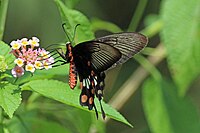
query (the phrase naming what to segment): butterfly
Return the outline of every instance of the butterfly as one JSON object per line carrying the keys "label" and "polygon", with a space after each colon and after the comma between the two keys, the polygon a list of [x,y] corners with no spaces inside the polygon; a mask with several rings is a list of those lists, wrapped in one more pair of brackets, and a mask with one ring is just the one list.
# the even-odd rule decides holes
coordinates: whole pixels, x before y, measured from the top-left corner
{"label": "butterfly", "polygon": [[66,54],[60,53],[59,54],[65,61],[65,63],[70,63],[69,74],[69,85],[71,89],[74,89],[77,84],[77,77],[79,77],[81,93],[80,96],[80,105],[85,106],[90,110],[94,109],[96,113],[96,117],[98,118],[98,114],[97,109],[94,102],[94,98],[97,97],[99,101],[101,109],[103,120],[106,116],[102,106],[101,101],[103,97],[103,92],[105,84],[104,80],[106,76],[105,71],[125,62],[139,52],[146,46],[148,42],[148,38],[140,33],[132,32],[124,32],[122,33],[117,33],[98,38],[93,40],[80,43],[73,47],[70,42],[66,44]]}

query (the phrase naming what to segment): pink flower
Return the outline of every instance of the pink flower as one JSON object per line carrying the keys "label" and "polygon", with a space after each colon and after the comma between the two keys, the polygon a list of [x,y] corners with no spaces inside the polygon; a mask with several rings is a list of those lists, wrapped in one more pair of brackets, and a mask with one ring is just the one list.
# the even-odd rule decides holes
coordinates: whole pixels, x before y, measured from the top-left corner
{"label": "pink flower", "polygon": [[15,61],[16,67],[12,69],[12,73],[14,77],[19,77],[23,75],[24,73],[24,68],[26,72],[27,71],[34,73],[36,69],[48,69],[52,68],[52,63],[54,63],[54,59],[55,58],[51,57],[50,52],[49,52],[42,48],[38,48],[39,44],[39,39],[36,37],[31,37],[33,38],[28,41],[27,37],[20,40],[10,42],[13,49],[11,52],[16,57]]}
{"label": "pink flower", "polygon": [[20,76],[24,75],[24,68],[23,67],[15,66],[12,70],[11,72],[14,77],[22,77]]}

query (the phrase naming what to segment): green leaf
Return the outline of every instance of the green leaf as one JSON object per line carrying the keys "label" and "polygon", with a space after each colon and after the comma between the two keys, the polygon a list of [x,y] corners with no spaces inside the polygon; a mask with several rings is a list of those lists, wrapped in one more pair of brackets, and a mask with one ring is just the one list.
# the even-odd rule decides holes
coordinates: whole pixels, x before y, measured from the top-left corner
{"label": "green leaf", "polygon": [[80,1],[81,0],[65,0],[66,5],[70,8],[74,8]]}
{"label": "green leaf", "polygon": [[0,51],[0,56],[3,56],[5,59],[5,63],[7,64],[8,68],[6,69],[11,69],[15,66],[14,62],[15,58],[13,54],[10,53],[12,49],[9,47],[9,45],[1,41],[0,42],[0,49],[1,53]]}
{"label": "green leaf", "polygon": [[[74,108],[67,108],[65,112],[66,116],[65,120],[66,118],[69,122],[69,123],[73,124],[73,125],[75,128],[76,132],[84,133],[88,133],[90,129],[92,121],[91,120],[91,114],[89,112],[81,110],[82,109]],[[72,127],[71,125],[70,127]]]}
{"label": "green leaf", "polygon": [[[92,121],[91,114],[89,112],[82,110],[78,108],[74,108],[70,106],[59,105],[63,107],[62,110],[62,114],[61,112],[56,114],[54,112],[54,116],[55,115],[57,119],[62,120],[64,120],[66,124],[67,123],[69,123],[65,126],[69,129],[74,132],[87,133],[88,133],[91,127]],[[55,103],[53,106],[56,108]],[[62,117],[65,116],[64,118]],[[59,108],[58,106],[57,108]]]}
{"label": "green leaf", "polygon": [[95,18],[94,20],[93,18],[91,22],[93,31],[95,32],[99,30],[105,30],[113,33],[122,32],[122,28],[121,30],[120,27],[119,27],[113,23],[106,21]]}
{"label": "green leaf", "polygon": [[[33,133],[43,133],[41,132],[46,133],[56,133],[54,132],[63,133],[70,133],[70,131],[68,131],[68,130],[57,123],[49,121],[47,121],[39,119],[32,119],[28,120],[27,118],[26,122],[28,122],[28,121],[33,123],[34,124],[31,129],[32,129]],[[33,128],[36,126],[38,128]]]}
{"label": "green leaf", "polygon": [[3,124],[0,124],[0,133],[4,133],[4,129],[2,128],[4,128]]}
{"label": "green leaf", "polygon": [[200,68],[199,70],[200,62],[200,7],[200,0],[184,0],[180,1],[172,0],[165,0],[167,1],[163,1],[163,7],[161,11],[161,16],[164,22],[164,25],[161,37],[167,49],[168,55],[167,57],[169,65],[173,78],[175,82],[179,88],[179,94],[183,96],[186,92],[188,88],[188,87],[192,82],[200,73]]}
{"label": "green leaf", "polygon": [[187,99],[180,98],[176,92],[176,88],[171,84],[164,81],[158,82],[152,79],[148,79],[145,83],[143,87],[143,93],[142,91],[143,99],[143,105],[145,114],[150,128],[151,132],[156,133],[196,133],[200,131],[200,119],[196,109],[191,102]]}
{"label": "green leaf", "polygon": [[[25,88],[30,87],[33,91],[37,92],[42,95],[52,99],[56,100],[65,104],[79,108],[84,110],[89,111],[87,108],[83,107],[80,106],[79,101],[80,90],[78,89],[71,90],[68,85],[68,84],[54,80],[34,80],[36,81],[31,81],[21,86],[22,90],[27,89]],[[122,115],[110,106],[106,104],[104,102],[102,103],[107,116],[124,123],[130,126],[132,126]],[[99,113],[102,112],[99,110],[101,110],[97,99],[95,99],[96,106]],[[92,111],[93,113],[95,112],[93,111]]]}
{"label": "green leaf", "polygon": [[93,117],[93,122],[90,128],[91,128],[95,129],[93,130],[99,133],[106,133],[106,123],[102,121],[97,120],[93,115],[92,119]]}
{"label": "green leaf", "polygon": [[[6,64],[5,57],[1,55],[0,56],[0,72],[5,72],[8,67],[7,62]],[[2,77],[2,75],[0,76]],[[2,79],[3,78],[1,78],[1,79]]]}
{"label": "green leaf", "polygon": [[24,73],[26,74],[21,77],[16,80],[15,84],[22,84],[28,82],[32,80],[47,79],[57,78],[60,79],[67,77],[67,76],[69,72],[69,65],[68,64],[64,65],[54,68],[46,70],[37,70],[33,75],[32,77],[30,73]]}
{"label": "green leaf", "polygon": [[0,105],[8,115],[11,119],[13,116],[13,114],[16,110],[20,104],[21,102],[21,92],[19,90],[18,86],[10,84],[5,84],[7,85],[1,84],[0,85]]}
{"label": "green leaf", "polygon": [[[83,109],[76,108],[62,104],[60,104],[57,102],[52,102],[52,100],[46,99],[44,103],[43,99],[42,101],[38,100],[33,103],[26,106],[26,109],[31,111],[31,112],[35,111],[36,116],[32,116],[28,115],[27,117],[35,117],[35,118],[39,116],[40,118],[40,113],[37,112],[42,112],[44,118],[49,118],[49,115],[55,121],[65,123],[64,126],[69,130],[73,132],[82,133],[88,133],[92,124],[93,124],[91,116],[95,117],[95,116],[87,111],[81,110]],[[24,117],[24,113],[20,115]],[[26,112],[25,112],[26,114],[28,113]],[[98,121],[97,118],[96,121]],[[37,94],[39,95],[38,92]],[[51,102],[48,102],[49,101]]]}
{"label": "green leaf", "polygon": [[52,121],[47,121],[42,119],[30,117],[24,116],[17,117],[13,117],[13,118],[7,125],[8,128],[11,133],[28,133],[26,132],[34,133],[56,133],[54,132],[61,133],[72,133],[69,130],[63,127],[57,123],[56,123]]}
{"label": "green leaf", "polygon": [[74,29],[77,24],[79,24],[81,25],[77,27],[76,35],[75,36],[75,40],[74,40],[76,44],[82,42],[87,41],[93,39],[94,39],[94,34],[91,27],[91,23],[89,21],[87,17],[80,12],[76,10],[70,9],[66,6],[63,4],[61,0],[55,0],[56,3],[59,9],[63,23],[66,23],[65,27],[67,32],[69,36],[72,41],[74,34]]}

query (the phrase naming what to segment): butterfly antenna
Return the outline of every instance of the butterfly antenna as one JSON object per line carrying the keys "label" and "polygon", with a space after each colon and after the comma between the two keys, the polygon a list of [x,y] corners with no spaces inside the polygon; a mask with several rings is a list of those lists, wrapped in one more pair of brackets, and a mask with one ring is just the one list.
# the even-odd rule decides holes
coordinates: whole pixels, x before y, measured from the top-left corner
{"label": "butterfly antenna", "polygon": [[65,33],[69,41],[72,42],[70,38],[65,29],[66,23],[63,23],[62,26],[63,30]]}
{"label": "butterfly antenna", "polygon": [[[48,49],[54,46],[66,46],[62,44],[51,44],[46,47],[44,48],[47,49]],[[54,47],[53,49],[55,49]]]}
{"label": "butterfly antenna", "polygon": [[73,43],[75,43],[75,37],[77,29],[77,27],[81,24],[77,24],[74,29],[73,39]]}

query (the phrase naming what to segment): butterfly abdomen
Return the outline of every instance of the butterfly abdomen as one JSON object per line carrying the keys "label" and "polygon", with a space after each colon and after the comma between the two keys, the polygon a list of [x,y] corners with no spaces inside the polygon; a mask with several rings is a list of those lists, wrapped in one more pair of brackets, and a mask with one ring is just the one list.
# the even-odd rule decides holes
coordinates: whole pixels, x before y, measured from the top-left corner
{"label": "butterfly abdomen", "polygon": [[74,89],[75,85],[76,87],[77,81],[77,73],[76,68],[74,62],[70,62],[70,66],[69,75],[69,85],[71,89]]}

